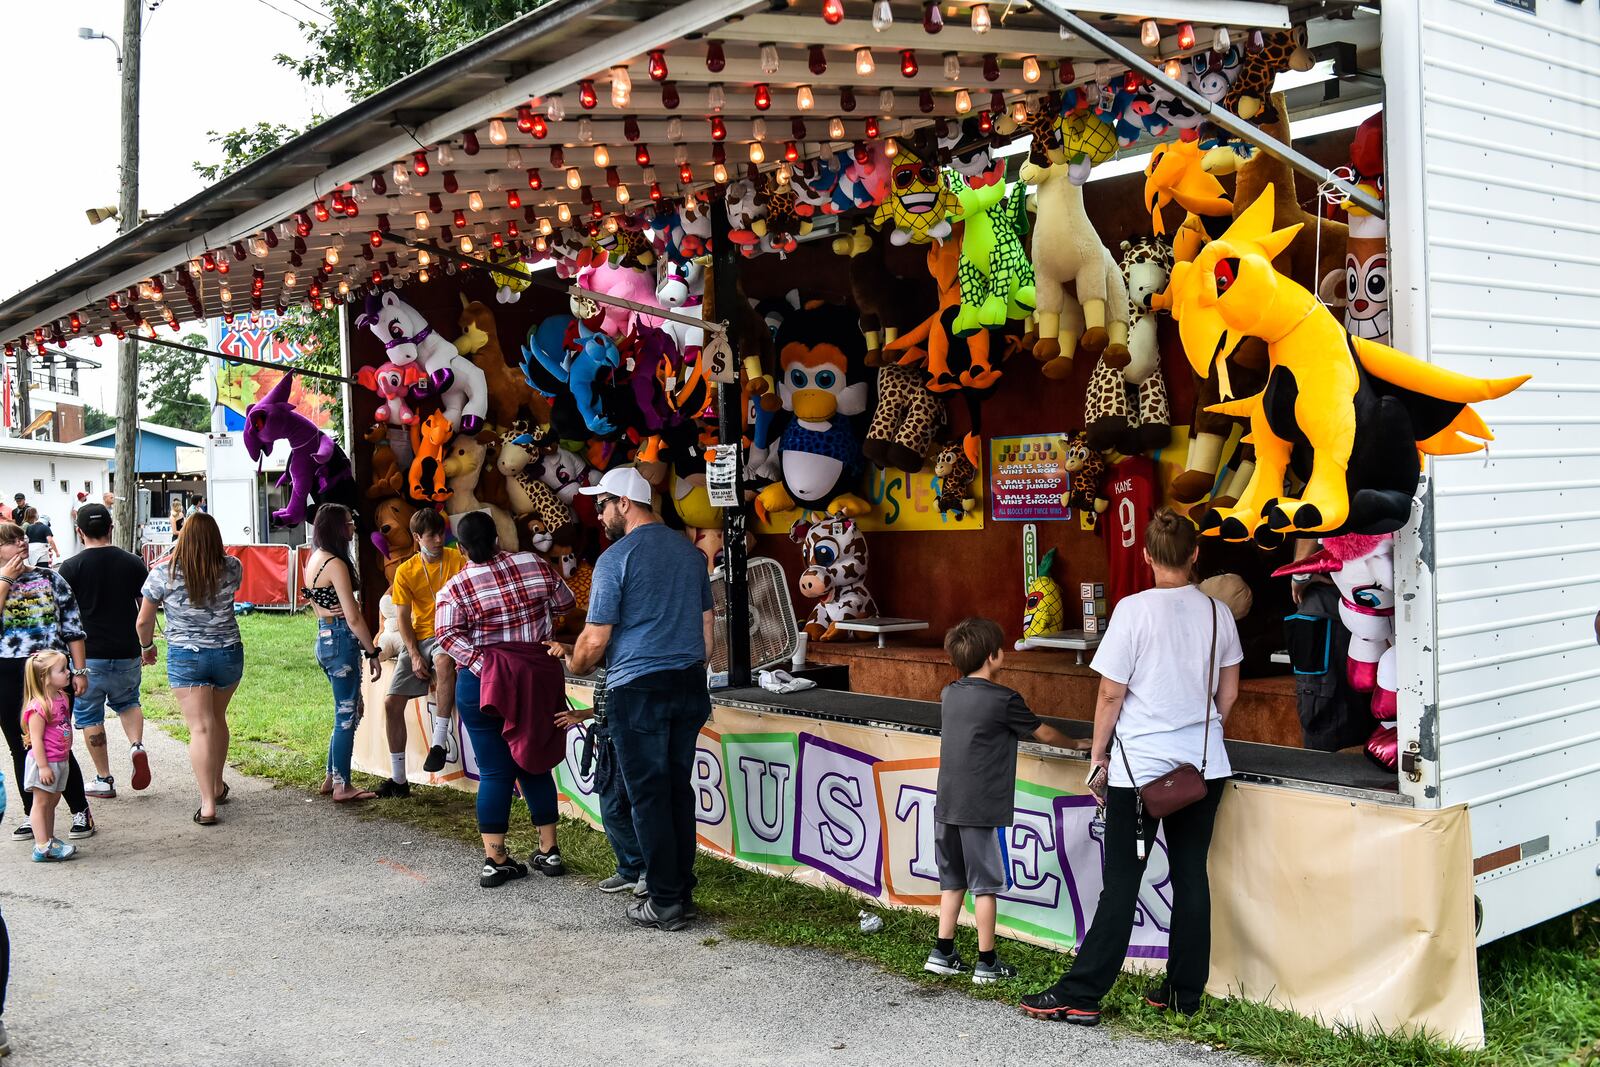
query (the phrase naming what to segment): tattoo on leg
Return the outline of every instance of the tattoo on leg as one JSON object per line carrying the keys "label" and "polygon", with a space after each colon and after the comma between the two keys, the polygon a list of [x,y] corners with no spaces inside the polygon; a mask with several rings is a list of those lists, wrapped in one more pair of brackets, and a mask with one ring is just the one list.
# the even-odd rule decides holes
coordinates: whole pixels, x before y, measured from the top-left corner
{"label": "tattoo on leg", "polygon": [[87,746],[93,748],[105,748],[107,744],[105,732],[90,733],[85,730],[85,741]]}
{"label": "tattoo on leg", "polygon": [[504,843],[490,846],[489,851],[491,857],[498,862],[503,862],[507,859],[508,853]]}

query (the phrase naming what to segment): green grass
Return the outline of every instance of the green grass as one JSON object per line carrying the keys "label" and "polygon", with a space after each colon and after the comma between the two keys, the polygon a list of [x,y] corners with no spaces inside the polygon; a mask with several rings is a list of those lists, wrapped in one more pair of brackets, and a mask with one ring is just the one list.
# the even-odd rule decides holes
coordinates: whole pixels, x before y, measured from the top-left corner
{"label": "green grass", "polygon": [[[1112,1024],[1143,1036],[1199,1042],[1255,1056],[1267,1062],[1318,1065],[1410,1065],[1565,1064],[1600,1067],[1600,907],[1590,907],[1497,942],[1479,953],[1479,970],[1488,1048],[1465,1053],[1422,1037],[1326,1029],[1298,1016],[1241,1000],[1209,1000],[1203,1012],[1188,1020],[1149,1009],[1142,1000],[1143,981],[1129,975],[1119,980],[1105,1006]],[[255,615],[242,620],[247,670],[228,714],[233,733],[229,760],[239,769],[293,788],[314,789],[321,781],[331,721],[331,692],[313,657],[314,623],[306,616]],[[864,960],[925,986],[940,982],[920,970],[936,926],[931,916],[885,908],[883,932],[863,936],[856,925],[863,900],[842,891],[813,888],[702,855],[697,902],[720,922],[727,937],[826,951]],[[363,818],[392,818],[468,843],[477,843],[472,795],[449,788],[415,788],[410,801],[390,801],[364,809]],[[1008,1000],[1052,981],[1069,957],[1031,945],[1007,942],[1006,957],[1023,975],[1006,990],[961,983],[946,986],[980,998]],[[581,874],[598,880],[614,870],[605,835],[575,820],[564,820],[561,845],[568,864]],[[180,737],[184,734],[162,670],[146,671],[145,712]],[[511,847],[526,851],[534,846],[530,829],[510,834]],[[976,952],[972,930],[962,929],[959,940],[969,956]]]}

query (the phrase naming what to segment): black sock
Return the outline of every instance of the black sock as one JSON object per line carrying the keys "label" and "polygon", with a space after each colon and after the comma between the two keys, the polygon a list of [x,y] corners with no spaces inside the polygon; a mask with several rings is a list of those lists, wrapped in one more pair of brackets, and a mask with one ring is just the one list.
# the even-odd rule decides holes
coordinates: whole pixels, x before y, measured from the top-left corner
{"label": "black sock", "polygon": [[978,954],[979,961],[986,965],[994,965],[997,961],[997,953],[995,949],[984,951],[980,951]]}
{"label": "black sock", "polygon": [[955,950],[955,945],[954,938],[936,938],[936,950],[941,953],[948,956],[953,954]]}

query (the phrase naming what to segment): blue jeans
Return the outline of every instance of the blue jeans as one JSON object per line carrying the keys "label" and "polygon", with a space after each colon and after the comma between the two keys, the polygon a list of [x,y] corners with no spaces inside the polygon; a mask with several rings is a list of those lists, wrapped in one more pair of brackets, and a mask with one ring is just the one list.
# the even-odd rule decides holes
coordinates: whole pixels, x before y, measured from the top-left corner
{"label": "blue jeans", "polygon": [[237,686],[242,676],[244,661],[242,643],[220,648],[205,648],[169,644],[167,662],[170,688],[210,687],[220,689],[230,689]]}
{"label": "blue jeans", "polygon": [[361,717],[361,663],[362,652],[359,642],[344,619],[322,619],[318,621],[317,660],[331,683],[335,705],[334,725],[330,740],[327,769],[337,785],[349,786],[351,780],[351,768],[356,729]]}
{"label": "blue jeans", "polygon": [[[633,806],[620,770],[614,766],[616,758],[614,749],[606,756],[613,764],[609,774],[604,776],[598,792],[604,831],[615,855],[617,873],[630,880],[635,880],[645,872],[644,858],[634,821]],[[612,747],[608,724],[590,727],[596,731],[596,747]]]}
{"label": "blue jeans", "polygon": [[508,829],[513,797],[513,785],[519,785],[535,827],[558,822],[556,786],[552,772],[530,773],[515,762],[502,732],[505,720],[483,714],[480,709],[481,682],[473,672],[463,668],[457,671],[456,691],[457,711],[471,741],[479,773],[476,808],[479,831],[484,834],[505,834]]}
{"label": "blue jeans", "polygon": [[688,668],[654,673],[608,689],[608,723],[628,796],[633,806],[633,822],[644,857],[650,898],[657,908],[672,908],[688,902],[696,883],[693,872],[697,845],[694,791],[691,784],[699,731],[710,716],[710,703],[703,664]]}
{"label": "blue jeans", "polygon": [[142,673],[140,659],[86,659],[89,674],[84,694],[74,698],[73,709],[74,726],[79,729],[103,725],[107,703],[117,715],[141,707],[140,692]]}

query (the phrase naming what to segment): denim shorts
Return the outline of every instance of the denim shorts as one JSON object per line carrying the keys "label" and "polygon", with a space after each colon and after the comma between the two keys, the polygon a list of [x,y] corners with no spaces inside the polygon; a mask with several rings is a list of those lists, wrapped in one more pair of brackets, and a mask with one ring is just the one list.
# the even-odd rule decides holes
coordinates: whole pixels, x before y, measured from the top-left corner
{"label": "denim shorts", "polygon": [[221,648],[198,648],[190,646],[169,645],[167,663],[169,683],[172,688],[205,687],[228,689],[237,685],[242,677],[244,662],[242,643]]}
{"label": "denim shorts", "polygon": [[85,662],[88,670],[87,687],[83,695],[75,697],[73,706],[74,724],[78,729],[103,725],[107,704],[118,715],[140,707],[141,664],[139,658],[128,659],[90,659]]}

